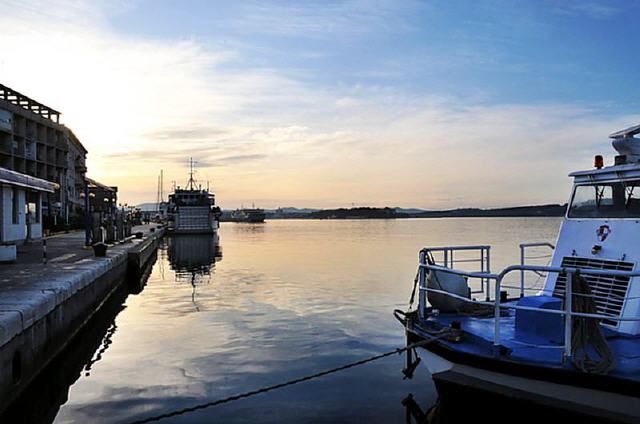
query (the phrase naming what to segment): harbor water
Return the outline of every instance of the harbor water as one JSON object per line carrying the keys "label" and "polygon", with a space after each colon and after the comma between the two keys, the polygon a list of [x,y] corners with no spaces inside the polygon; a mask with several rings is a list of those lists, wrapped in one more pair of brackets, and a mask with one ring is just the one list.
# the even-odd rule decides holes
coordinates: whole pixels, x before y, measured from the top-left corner
{"label": "harbor water", "polygon": [[[46,384],[37,384],[22,398],[21,417],[25,422],[60,423],[123,423],[278,383],[404,346],[403,329],[391,314],[395,308],[406,309],[417,265],[418,251],[424,246],[491,244],[492,271],[520,261],[518,242],[554,241],[561,220],[557,218],[468,218],[462,219],[344,220],[281,220],[262,224],[222,223],[217,240],[209,236],[183,236],[167,239],[158,253],[158,257],[144,288],[137,294],[116,294],[43,375]],[[405,409],[400,402],[411,393],[421,408],[426,411],[438,398],[425,365],[420,365],[412,380],[403,380],[404,356],[394,355],[381,360],[326,377],[162,421],[174,423],[220,422],[301,423],[405,422]]]}

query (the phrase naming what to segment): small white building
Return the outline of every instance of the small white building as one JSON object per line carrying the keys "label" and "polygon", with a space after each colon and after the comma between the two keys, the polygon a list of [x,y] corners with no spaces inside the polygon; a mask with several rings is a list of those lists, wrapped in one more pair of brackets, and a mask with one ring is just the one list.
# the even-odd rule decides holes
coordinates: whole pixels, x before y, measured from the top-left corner
{"label": "small white building", "polygon": [[43,193],[54,193],[58,184],[0,167],[0,242],[9,242],[21,244],[28,240],[41,239],[43,235],[42,226],[42,201]]}

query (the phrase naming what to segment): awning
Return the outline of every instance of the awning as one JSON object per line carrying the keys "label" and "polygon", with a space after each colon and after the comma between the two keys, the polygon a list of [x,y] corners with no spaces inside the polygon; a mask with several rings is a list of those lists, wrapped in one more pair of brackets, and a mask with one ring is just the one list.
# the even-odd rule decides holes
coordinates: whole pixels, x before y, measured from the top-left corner
{"label": "awning", "polygon": [[0,167],[0,183],[16,186],[38,191],[53,193],[59,186],[57,183],[52,182],[24,174]]}

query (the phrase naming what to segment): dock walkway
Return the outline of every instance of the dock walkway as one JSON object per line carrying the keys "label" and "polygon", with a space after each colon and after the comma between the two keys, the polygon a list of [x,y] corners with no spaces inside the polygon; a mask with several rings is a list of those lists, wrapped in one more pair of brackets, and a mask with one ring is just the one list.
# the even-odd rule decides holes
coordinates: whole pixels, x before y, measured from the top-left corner
{"label": "dock walkway", "polygon": [[[19,287],[29,287],[32,283],[47,280],[55,280],[60,274],[65,275],[91,262],[98,262],[102,259],[94,258],[93,249],[85,246],[85,233],[81,231],[66,233],[46,238],[47,264],[43,264],[43,247],[40,241],[30,243],[18,247],[17,261],[13,263],[0,264],[0,305],[4,293],[9,289]],[[159,224],[148,224],[133,227],[132,233],[143,232],[145,238],[149,235],[151,228],[156,228]],[[121,250],[118,245],[110,246],[107,257],[113,256],[109,253]],[[131,245],[124,244],[121,246],[130,247]]]}
{"label": "dock walkway", "polygon": [[137,275],[153,257],[164,230],[155,224],[134,227],[133,232],[143,232],[143,237],[109,246],[106,257],[95,258],[92,249],[85,248],[83,231],[57,235],[47,239],[47,264],[43,263],[42,244],[37,242],[18,247],[18,262],[10,264],[0,264],[0,413],[9,401],[57,354],[84,323],[128,276]]}

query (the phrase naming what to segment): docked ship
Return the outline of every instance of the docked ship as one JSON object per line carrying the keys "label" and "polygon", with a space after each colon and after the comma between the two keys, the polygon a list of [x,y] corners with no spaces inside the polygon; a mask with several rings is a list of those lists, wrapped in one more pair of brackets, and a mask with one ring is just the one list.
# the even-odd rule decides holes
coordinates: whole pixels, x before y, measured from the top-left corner
{"label": "docked ship", "polygon": [[[609,135],[617,152],[613,165],[605,167],[602,155],[595,156],[594,168],[572,173],[573,188],[555,245],[545,241],[520,244],[520,262],[496,273],[491,271],[490,245],[427,247],[420,251],[418,269],[408,311],[396,310],[394,314],[404,327],[409,347],[404,375],[412,377],[420,360],[424,360],[439,393],[441,409],[461,415],[466,411],[482,411],[493,418],[517,409],[528,418],[545,410],[554,417],[580,417],[589,422],[640,422],[640,187],[640,139],[634,137],[640,130],[639,125]],[[536,265],[532,260],[548,249],[549,265]],[[539,285],[529,283],[539,276]],[[412,306],[417,295],[417,310]]]}
{"label": "docked ship", "polygon": [[198,185],[193,176],[193,160],[190,160],[190,170],[189,177],[186,188],[176,187],[173,193],[169,194],[168,210],[169,232],[176,234],[212,234],[216,233],[219,227],[219,219],[221,214],[221,210],[215,203],[215,195],[209,191],[208,187],[205,189]]}
{"label": "docked ship", "polygon": [[263,223],[265,220],[265,213],[263,209],[258,208],[252,207],[254,208],[243,208],[237,209],[230,214],[231,221],[238,222],[259,223]]}

